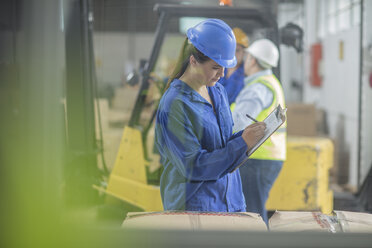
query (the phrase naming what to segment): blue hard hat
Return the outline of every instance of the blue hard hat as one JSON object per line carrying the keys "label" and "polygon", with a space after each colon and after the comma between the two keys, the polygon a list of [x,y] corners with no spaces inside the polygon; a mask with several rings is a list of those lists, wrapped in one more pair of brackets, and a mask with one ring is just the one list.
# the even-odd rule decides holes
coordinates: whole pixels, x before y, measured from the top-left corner
{"label": "blue hard hat", "polygon": [[236,45],[236,40],[232,30],[224,21],[217,19],[208,19],[201,22],[195,26],[187,30],[187,36],[189,40],[194,46],[205,55],[212,59],[221,66],[229,68],[234,67],[237,63],[235,55]]}

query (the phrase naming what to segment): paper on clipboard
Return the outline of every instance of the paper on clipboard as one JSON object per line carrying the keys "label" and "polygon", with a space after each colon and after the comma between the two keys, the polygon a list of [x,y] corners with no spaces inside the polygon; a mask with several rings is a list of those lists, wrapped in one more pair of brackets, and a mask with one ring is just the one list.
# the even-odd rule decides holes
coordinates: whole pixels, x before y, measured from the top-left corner
{"label": "paper on clipboard", "polygon": [[249,150],[247,152],[247,158],[242,161],[232,172],[234,171],[244,164],[249,158],[269,137],[284,123],[286,119],[285,115],[287,108],[283,109],[281,108],[280,104],[262,121],[266,123],[266,128],[264,132],[264,136]]}

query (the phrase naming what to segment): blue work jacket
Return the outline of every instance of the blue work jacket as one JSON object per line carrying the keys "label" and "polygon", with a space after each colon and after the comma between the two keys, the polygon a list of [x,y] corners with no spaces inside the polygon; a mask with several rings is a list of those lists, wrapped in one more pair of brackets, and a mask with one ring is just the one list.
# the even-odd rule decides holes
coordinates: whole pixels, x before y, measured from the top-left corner
{"label": "blue work jacket", "polygon": [[241,132],[232,135],[233,122],[225,90],[222,85],[218,83],[212,87],[207,87],[214,105],[215,113],[211,104],[185,83],[175,78],[168,90],[164,94],[160,102],[156,117],[155,136],[155,143],[161,157],[161,164],[165,167],[160,182],[160,187],[164,210],[214,211],[221,212],[234,212],[245,211],[245,200],[243,195],[239,170],[230,173],[246,156],[247,145],[241,136]]}
{"label": "blue work jacket", "polygon": [[229,78],[226,78],[227,72],[227,68],[225,68],[225,77],[221,78],[220,77],[219,83],[221,83],[225,88],[227,93],[229,104],[230,105],[234,102],[240,91],[243,89],[244,85],[244,80],[245,76],[244,73],[244,63],[242,63],[240,67],[235,71],[231,74]]}

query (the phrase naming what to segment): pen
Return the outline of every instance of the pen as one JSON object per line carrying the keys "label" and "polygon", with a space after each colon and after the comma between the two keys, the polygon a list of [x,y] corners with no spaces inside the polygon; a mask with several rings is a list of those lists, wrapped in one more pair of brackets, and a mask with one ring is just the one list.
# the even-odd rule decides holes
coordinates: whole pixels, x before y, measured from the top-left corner
{"label": "pen", "polygon": [[259,122],[257,120],[247,114],[245,115],[250,119],[255,122]]}

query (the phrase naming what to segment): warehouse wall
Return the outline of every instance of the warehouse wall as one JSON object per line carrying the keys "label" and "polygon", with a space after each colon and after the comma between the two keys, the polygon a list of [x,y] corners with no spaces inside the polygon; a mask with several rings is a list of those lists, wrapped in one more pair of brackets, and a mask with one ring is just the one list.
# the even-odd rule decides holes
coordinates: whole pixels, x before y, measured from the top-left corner
{"label": "warehouse wall", "polygon": [[100,83],[110,83],[117,84],[121,82],[127,73],[131,72],[133,69],[138,68],[140,59],[145,59],[149,58],[154,40],[154,33],[136,33],[102,32],[94,32],[94,43],[96,64],[97,76]]}
{"label": "warehouse wall", "polygon": [[[360,27],[356,26],[319,37],[319,6],[321,1],[305,1],[306,17],[306,58],[305,69],[306,67],[304,90],[304,102],[313,103],[318,107],[324,109],[327,113],[330,135],[334,139],[337,153],[338,166],[342,166],[341,170],[346,170],[349,172],[345,182],[353,186],[357,186],[358,176],[358,120],[359,86],[360,52]],[[322,65],[321,68],[323,79],[321,87],[315,87],[310,85],[310,46],[316,42],[321,42],[323,47]],[[343,42],[343,58],[340,58],[340,42]]]}

